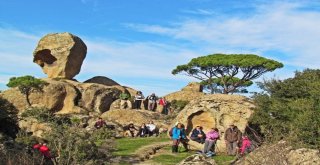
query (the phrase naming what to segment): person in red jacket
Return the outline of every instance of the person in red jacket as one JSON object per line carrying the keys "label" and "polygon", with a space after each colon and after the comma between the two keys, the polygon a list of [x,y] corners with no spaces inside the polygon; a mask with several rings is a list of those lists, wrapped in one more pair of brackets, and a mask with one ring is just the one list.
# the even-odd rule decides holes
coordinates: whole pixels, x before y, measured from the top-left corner
{"label": "person in red jacket", "polygon": [[39,150],[42,145],[42,143],[38,143],[34,145],[33,146],[34,151],[35,150]]}
{"label": "person in red jacket", "polygon": [[39,149],[39,150],[42,154],[44,157],[44,158],[49,159],[51,159],[52,158],[50,152],[50,150],[46,144],[45,142]]}
{"label": "person in red jacket", "polygon": [[241,155],[243,155],[249,153],[251,149],[251,142],[247,136],[242,136],[242,144],[239,150]]}

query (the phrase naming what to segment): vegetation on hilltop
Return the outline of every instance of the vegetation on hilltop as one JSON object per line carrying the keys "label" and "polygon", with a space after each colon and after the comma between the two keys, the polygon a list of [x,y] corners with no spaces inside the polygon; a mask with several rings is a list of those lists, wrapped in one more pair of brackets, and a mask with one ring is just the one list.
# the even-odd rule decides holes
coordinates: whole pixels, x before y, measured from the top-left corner
{"label": "vegetation on hilltop", "polygon": [[254,114],[250,120],[250,124],[255,125],[255,127],[259,129],[267,142],[275,142],[283,139],[289,142],[294,147],[320,148],[320,74],[320,70],[314,70],[308,69],[301,72],[296,72],[295,77],[284,80],[278,80],[274,79],[258,84],[265,91],[254,96],[254,100],[257,107]]}
{"label": "vegetation on hilltop", "polygon": [[181,73],[194,78],[201,80],[201,83],[205,85],[209,89],[211,93],[216,93],[214,92],[221,91],[225,94],[232,93],[238,91],[243,91],[238,88],[244,88],[252,84],[252,80],[258,78],[264,73],[274,71],[275,69],[283,67],[282,63],[255,55],[251,54],[213,54],[211,55],[203,56],[192,59],[189,63],[183,65],[179,65],[171,72],[175,75]]}
{"label": "vegetation on hilltop", "polygon": [[14,87],[18,87],[19,91],[26,96],[26,100],[29,106],[31,106],[30,100],[29,99],[29,95],[32,89],[36,90],[41,91],[43,86],[43,85],[47,84],[45,82],[32,76],[26,75],[28,76],[14,77],[10,78],[9,82],[7,85],[7,86],[12,88]]}

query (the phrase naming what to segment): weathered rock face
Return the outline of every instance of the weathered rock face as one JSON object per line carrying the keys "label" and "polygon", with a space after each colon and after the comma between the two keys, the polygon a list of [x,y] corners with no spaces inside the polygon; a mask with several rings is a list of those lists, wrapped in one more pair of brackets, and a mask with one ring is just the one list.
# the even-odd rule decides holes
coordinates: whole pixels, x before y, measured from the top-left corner
{"label": "weathered rock face", "polygon": [[[29,99],[32,106],[45,107],[52,111],[62,114],[86,113],[93,112],[102,113],[108,110],[112,102],[117,99],[121,92],[118,88],[108,87],[103,85],[88,83],[85,84],[73,81],[67,80],[59,81],[52,79],[43,79],[48,83],[41,92],[37,91],[32,91],[29,96]],[[28,105],[26,101],[25,96],[21,94],[17,88],[14,88],[7,90],[0,94],[4,98],[14,105],[20,112],[24,111]]]}
{"label": "weathered rock face", "polygon": [[278,164],[299,165],[319,165],[320,163],[320,155],[319,150],[307,149],[303,148],[295,150],[284,141],[281,141],[275,144],[263,145],[245,157],[234,163],[238,165],[249,164],[257,164],[261,165]]}
{"label": "weathered rock face", "polygon": [[[187,134],[190,134],[193,128],[194,128],[198,125],[202,126],[205,133],[206,133],[213,127],[218,128],[220,133],[221,140],[217,140],[218,152],[225,152],[225,143],[223,139],[224,133],[230,124],[230,123],[234,123],[243,133],[247,124],[247,121],[253,112],[254,106],[247,97],[234,95],[216,94],[213,95],[205,95],[192,101],[179,113],[174,122],[178,121],[184,124],[186,127]],[[191,141],[190,140],[190,144],[195,148],[202,149],[204,145]]]}
{"label": "weathered rock face", "polygon": [[168,127],[169,123],[165,123],[164,120],[161,119],[161,115],[159,113],[155,112],[148,111],[144,110],[122,110],[118,109],[116,110],[110,110],[102,114],[101,117],[106,120],[109,121],[116,123],[122,126],[128,125],[130,123],[128,122],[133,122],[136,127],[138,127],[142,125],[142,123],[146,123],[147,124],[151,119],[158,127],[159,128],[168,129]]}
{"label": "weathered rock face", "polygon": [[49,34],[43,37],[39,42],[33,54],[34,57],[33,62],[37,63],[43,70],[44,73],[48,75],[49,78],[62,78],[71,79],[80,72],[81,67],[82,63],[86,56],[87,48],[83,41],[80,38],[69,33],[52,33],[54,34]]}
{"label": "weathered rock face", "polygon": [[192,155],[186,158],[177,165],[216,165],[216,162],[213,160],[215,159],[209,158],[204,157],[206,156],[200,155],[194,154],[196,155]]}
{"label": "weathered rock face", "polygon": [[199,92],[203,92],[203,87],[200,83],[194,82],[192,82],[187,85],[187,86],[182,89],[182,91],[188,91]]}
{"label": "weathered rock face", "polygon": [[26,118],[20,121],[19,122],[19,127],[27,132],[32,132],[33,136],[39,137],[43,137],[42,136],[44,132],[49,132],[51,129],[49,125],[45,123],[41,123],[36,120],[37,119],[30,118]]}
{"label": "weathered rock face", "polygon": [[205,95],[202,91],[202,86],[198,83],[193,83],[195,82],[191,83],[190,83],[180,91],[169,94],[165,96],[166,100],[170,101],[175,100],[180,100],[191,101],[195,99],[199,98]]}

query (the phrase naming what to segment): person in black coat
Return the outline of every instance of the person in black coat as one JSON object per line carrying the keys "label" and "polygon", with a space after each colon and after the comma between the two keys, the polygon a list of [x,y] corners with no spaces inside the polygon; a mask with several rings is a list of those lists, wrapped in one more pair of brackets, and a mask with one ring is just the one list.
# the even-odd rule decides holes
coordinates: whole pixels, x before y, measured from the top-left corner
{"label": "person in black coat", "polygon": [[195,130],[194,128],[190,137],[191,141],[192,140],[202,144],[205,142],[206,137],[204,132],[203,131],[201,126],[196,126]]}
{"label": "person in black coat", "polygon": [[139,129],[137,135],[135,136],[139,137],[137,136],[141,137],[145,137],[149,135],[149,131],[144,122]]}

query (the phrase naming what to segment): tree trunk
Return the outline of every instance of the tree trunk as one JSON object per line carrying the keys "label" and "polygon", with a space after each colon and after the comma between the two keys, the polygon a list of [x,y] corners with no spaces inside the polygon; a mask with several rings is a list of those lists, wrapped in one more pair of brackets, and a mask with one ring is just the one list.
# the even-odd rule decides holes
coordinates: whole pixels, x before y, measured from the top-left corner
{"label": "tree trunk", "polygon": [[26,100],[29,107],[31,107],[31,104],[29,98],[29,92],[30,94],[29,90],[27,91],[26,92]]}

